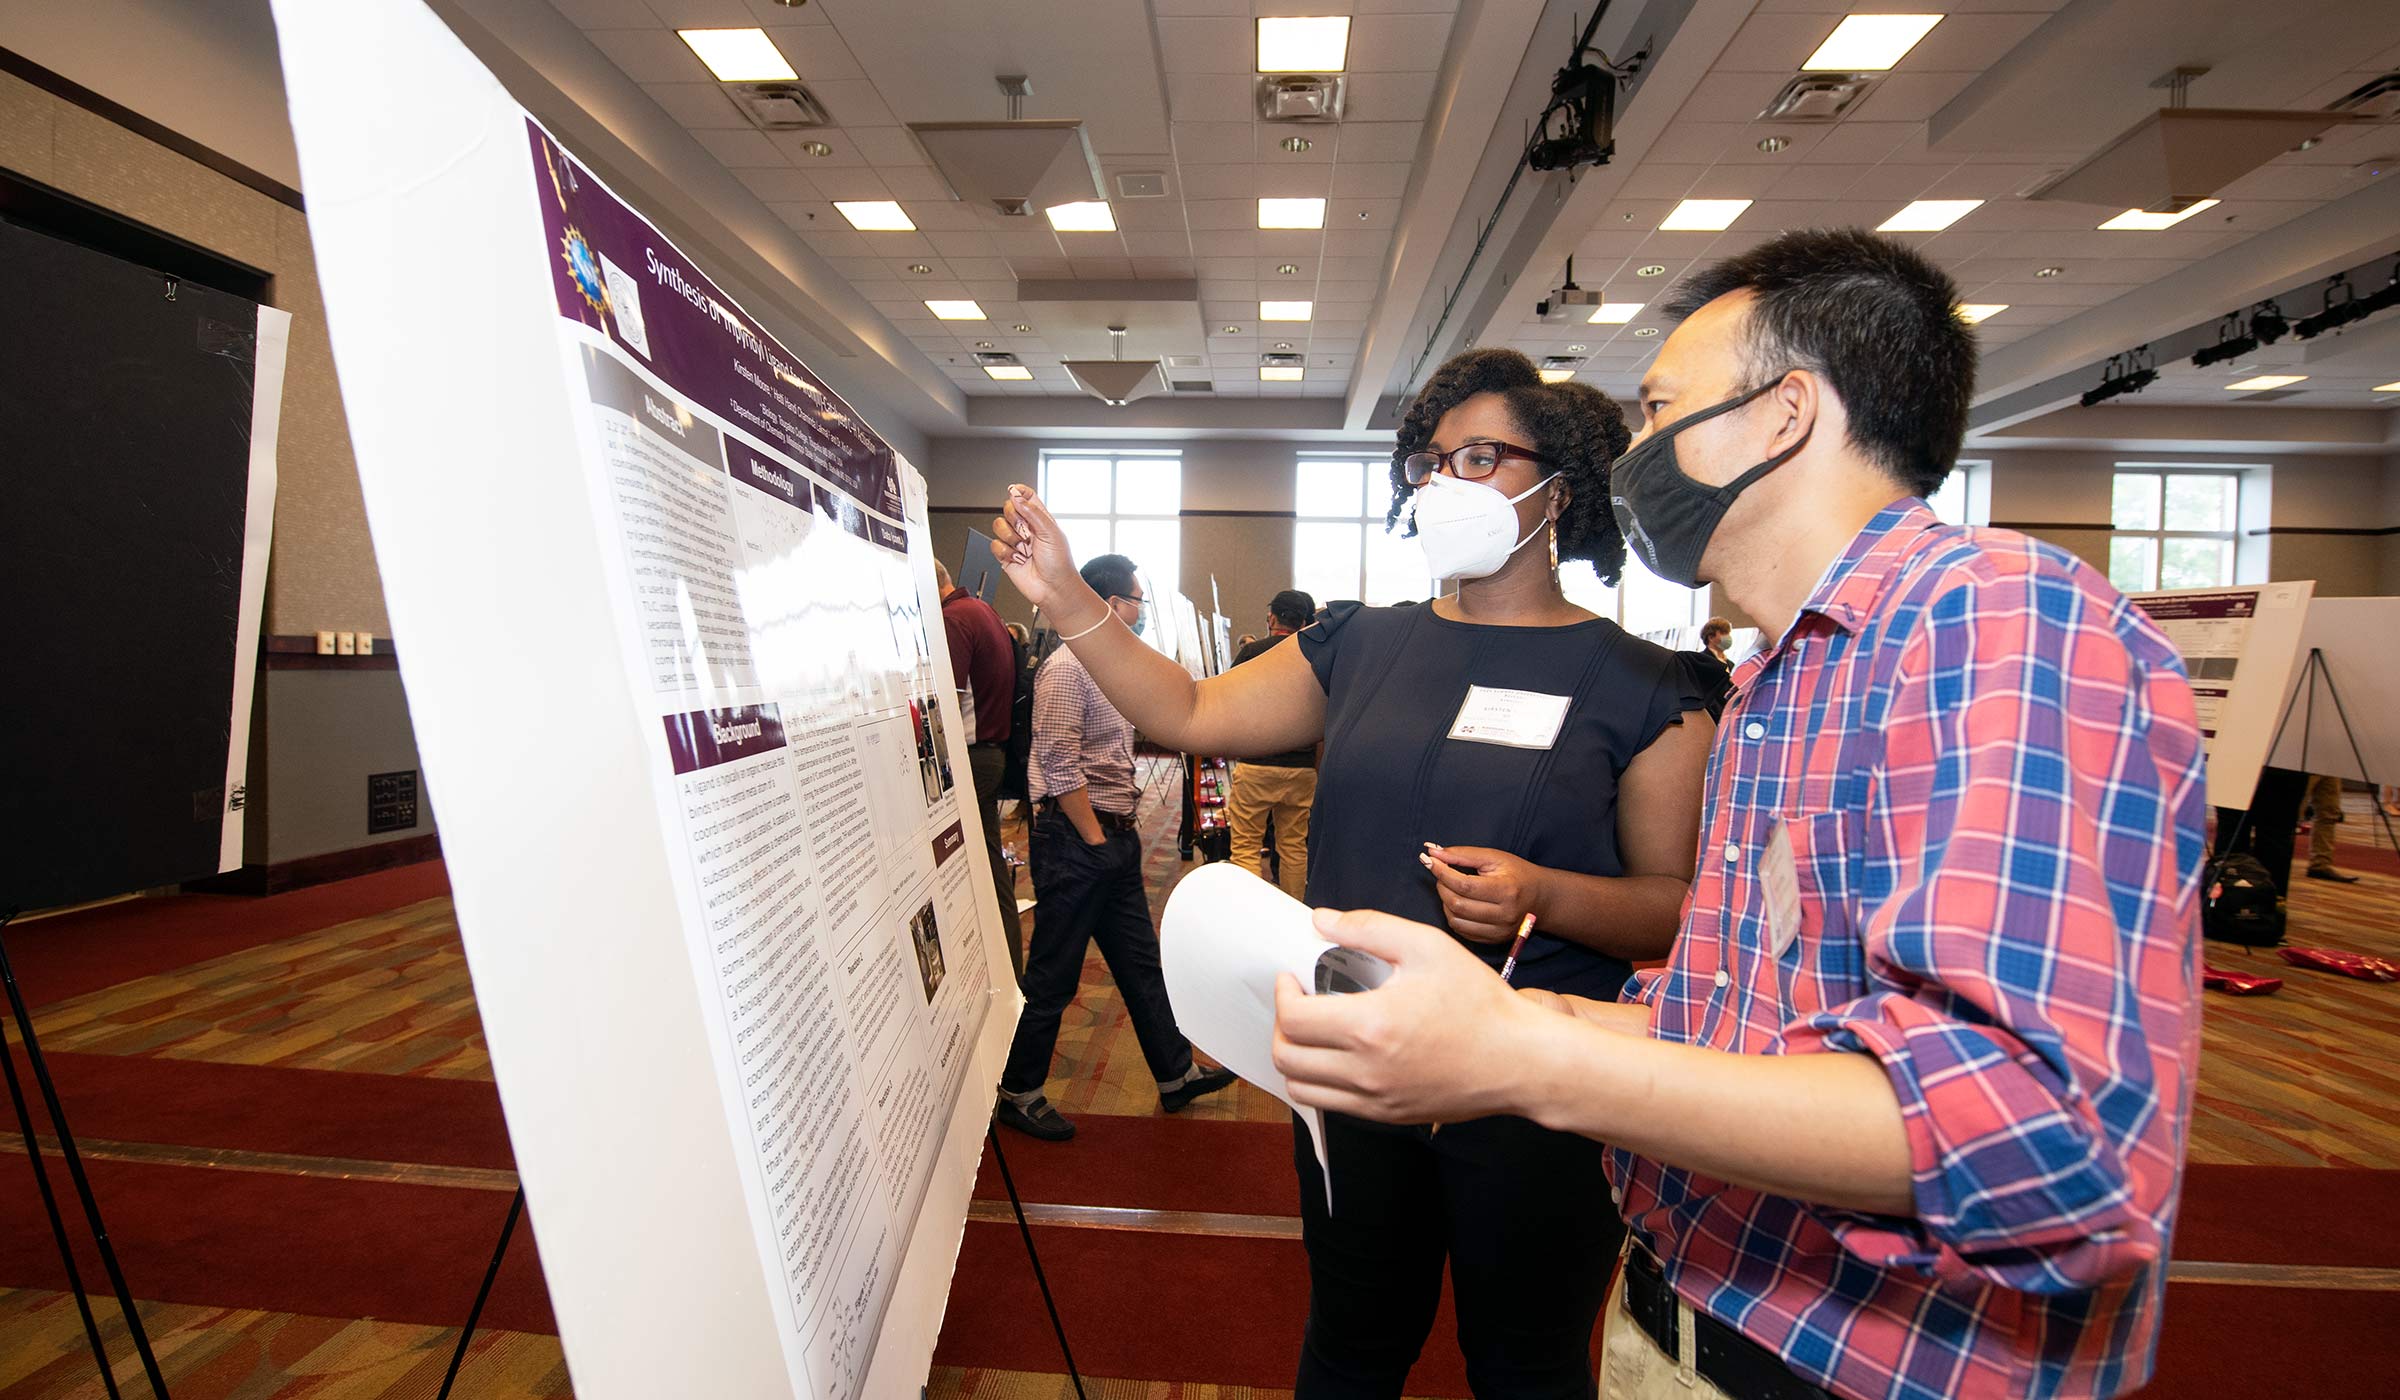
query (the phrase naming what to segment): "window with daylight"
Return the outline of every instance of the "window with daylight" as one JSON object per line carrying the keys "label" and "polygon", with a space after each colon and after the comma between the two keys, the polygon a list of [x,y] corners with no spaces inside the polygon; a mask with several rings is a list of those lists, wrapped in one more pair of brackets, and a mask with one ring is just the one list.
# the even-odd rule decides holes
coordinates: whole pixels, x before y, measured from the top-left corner
{"label": "window with daylight", "polygon": [[1354,599],[1376,606],[1429,598],[1434,589],[1415,541],[1387,532],[1384,519],[1392,498],[1388,459],[1302,456],[1296,468],[1293,587],[1308,593],[1320,603]]}
{"label": "window with daylight", "polygon": [[1149,588],[1163,597],[1181,591],[1181,461],[1180,452],[1046,450],[1042,453],[1040,495],[1063,529],[1078,566],[1103,554],[1116,553],[1132,558]]}
{"label": "window with daylight", "polygon": [[1925,498],[1933,514],[1944,523],[1954,525],[1975,525],[1989,522],[1978,518],[1976,485],[1979,474],[1989,468],[1989,462],[1960,460],[1956,463],[1937,489]]}
{"label": "window with daylight", "polygon": [[2113,480],[2109,573],[2113,585],[2126,592],[2226,586],[2234,581],[2240,475],[2237,470],[2179,470],[2144,464],[2120,464]]}

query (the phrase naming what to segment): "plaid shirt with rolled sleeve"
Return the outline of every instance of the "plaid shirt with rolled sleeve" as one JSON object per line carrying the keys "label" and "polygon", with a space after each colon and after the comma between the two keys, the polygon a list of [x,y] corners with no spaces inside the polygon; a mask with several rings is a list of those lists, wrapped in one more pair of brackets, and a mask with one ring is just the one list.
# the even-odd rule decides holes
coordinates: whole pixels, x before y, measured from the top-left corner
{"label": "plaid shirt with rolled sleeve", "polygon": [[[1865,1053],[1885,1069],[1901,1108],[1913,1171],[1914,1216],[1878,1217],[1772,1196],[1615,1150],[1609,1171],[1626,1219],[1684,1300],[1776,1352],[1795,1373],[1854,1400],[2117,1395],[2148,1378],[2158,1333],[2199,1048],[2197,886],[2205,854],[2201,737],[2180,659],[2154,626],[2096,572],[2063,551],[2010,532],[1943,526],[1915,499],[1882,510],[1830,568],[1783,638],[1739,668],[1710,763],[1699,863],[1671,964],[1629,983],[1624,997],[1650,1007],[1654,1037],[1745,1054]],[[1765,868],[1790,853],[1802,914],[1787,946],[1777,949]]]}

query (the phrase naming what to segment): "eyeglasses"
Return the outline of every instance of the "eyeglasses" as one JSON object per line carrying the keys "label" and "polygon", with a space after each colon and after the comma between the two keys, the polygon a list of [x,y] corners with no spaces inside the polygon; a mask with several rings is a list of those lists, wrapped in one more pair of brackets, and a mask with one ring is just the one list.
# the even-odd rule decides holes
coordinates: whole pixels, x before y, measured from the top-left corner
{"label": "eyeglasses", "polygon": [[1506,460],[1515,459],[1546,466],[1552,464],[1551,458],[1526,448],[1501,441],[1471,442],[1446,453],[1426,451],[1409,454],[1402,462],[1405,479],[1411,487],[1421,486],[1446,464],[1456,479],[1469,481],[1487,478]]}

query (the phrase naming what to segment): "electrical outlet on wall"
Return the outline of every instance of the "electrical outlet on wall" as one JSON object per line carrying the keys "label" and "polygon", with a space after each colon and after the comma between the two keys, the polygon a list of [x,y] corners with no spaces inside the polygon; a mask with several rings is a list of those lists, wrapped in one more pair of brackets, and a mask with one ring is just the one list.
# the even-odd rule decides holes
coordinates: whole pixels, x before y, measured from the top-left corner
{"label": "electrical outlet on wall", "polygon": [[356,654],[363,656],[374,654],[374,634],[362,631],[356,634],[357,644]]}
{"label": "electrical outlet on wall", "polygon": [[336,634],[331,631],[318,631],[316,635],[316,655],[337,655],[337,645]]}
{"label": "electrical outlet on wall", "polygon": [[340,655],[357,655],[357,636],[355,632],[344,631],[336,634],[336,653]]}

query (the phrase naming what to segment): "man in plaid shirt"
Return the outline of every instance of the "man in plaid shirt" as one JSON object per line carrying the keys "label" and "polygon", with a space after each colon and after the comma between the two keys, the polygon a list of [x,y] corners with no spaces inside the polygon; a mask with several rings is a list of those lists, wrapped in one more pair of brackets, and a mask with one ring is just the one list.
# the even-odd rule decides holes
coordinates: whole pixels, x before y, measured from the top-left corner
{"label": "man in plaid shirt", "polygon": [[1976,354],[1947,276],[1906,246],[1859,231],[1791,233],[1695,276],[1671,304],[1684,319],[1643,380],[1643,431],[1610,485],[1630,543],[1666,578],[1717,583],[1777,641],[1738,669],[1710,767],[1699,864],[1673,960],[1608,1005],[1510,991],[1441,933],[1375,914],[1319,915],[1326,935],[1399,965],[1375,993],[1323,998],[1280,987],[1276,1060],[1304,1102],[1389,1121],[1441,1121],[1506,1111],[1612,1143],[1611,1183],[1633,1237],[1606,1324],[1604,1394],[1758,1397],[2112,1396],[2142,1384],[2155,1351],[2198,1052],[2196,885],[2204,856],[2202,754],[2188,686],[2173,648],[2101,575],[2065,552],[2007,531],[1944,527],[1925,506],[1962,443]]}

